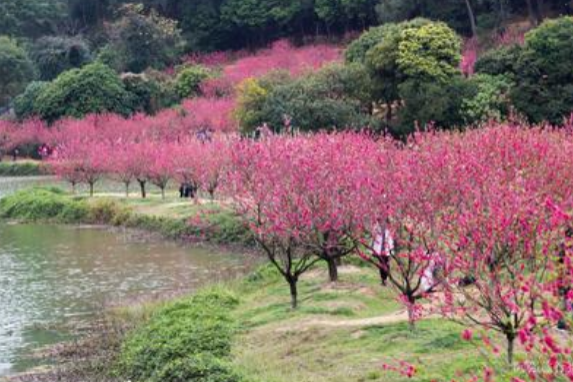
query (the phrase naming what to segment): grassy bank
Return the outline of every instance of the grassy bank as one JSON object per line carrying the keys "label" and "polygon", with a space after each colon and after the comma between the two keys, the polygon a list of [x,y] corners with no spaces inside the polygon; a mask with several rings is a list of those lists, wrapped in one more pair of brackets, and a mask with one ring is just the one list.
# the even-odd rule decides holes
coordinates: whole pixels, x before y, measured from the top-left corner
{"label": "grassy bank", "polygon": [[43,174],[42,169],[40,162],[31,160],[29,161],[25,160],[23,161],[4,161],[0,162],[0,177],[17,176],[37,176]]}
{"label": "grassy bank", "polygon": [[[445,320],[431,317],[419,322],[415,331],[410,331],[406,314],[392,290],[381,286],[376,271],[360,264],[358,260],[340,268],[340,283],[329,283],[325,266],[316,266],[300,280],[300,309],[291,311],[289,290],[283,279],[270,267],[264,267],[244,279],[204,290],[196,295],[173,301],[123,308],[114,312],[114,318],[119,324],[106,329],[94,337],[112,338],[109,352],[104,346],[93,346],[107,355],[101,365],[88,358],[88,371],[103,374],[83,380],[150,382],[168,381],[225,382],[329,382],[366,381],[392,382],[446,380],[467,380],[469,375],[480,372],[484,360],[474,345],[461,339],[462,327]],[[108,195],[95,197],[74,196],[55,188],[38,188],[19,192],[0,201],[0,217],[13,220],[76,224],[104,224],[145,229],[171,238],[191,240],[205,240],[217,243],[249,243],[249,236],[231,211],[216,203],[196,204],[173,197],[167,199],[151,198],[146,200]],[[398,365],[403,360],[418,367],[414,379],[384,369],[383,364]]]}
{"label": "grassy bank", "polygon": [[[301,281],[302,305],[297,311],[290,310],[288,289],[277,273],[266,267],[245,279],[153,310],[137,329],[127,336],[118,359],[119,376],[137,382],[151,381],[284,382],[333,382],[366,381],[392,382],[445,380],[458,379],[480,370],[484,362],[475,347],[461,339],[462,327],[444,320],[432,318],[421,321],[413,332],[409,329],[404,312],[398,304],[392,291],[379,285],[375,272],[367,268],[348,266],[341,268],[341,282],[334,284],[328,283],[326,270],[320,267],[312,271]],[[405,360],[418,366],[417,375],[412,379],[383,369],[384,364],[395,364]],[[206,374],[197,373],[200,364]],[[128,308],[124,317],[133,317]]]}
{"label": "grassy bank", "polygon": [[232,211],[215,203],[198,204],[173,198],[169,200],[149,199],[144,200],[105,196],[91,198],[84,196],[75,196],[53,187],[51,188],[37,188],[21,191],[0,200],[0,218],[24,222],[39,222],[59,224],[101,224],[138,229],[160,234],[166,238],[178,240],[209,242],[216,244],[234,244],[247,246],[251,244],[251,237],[249,233]]}

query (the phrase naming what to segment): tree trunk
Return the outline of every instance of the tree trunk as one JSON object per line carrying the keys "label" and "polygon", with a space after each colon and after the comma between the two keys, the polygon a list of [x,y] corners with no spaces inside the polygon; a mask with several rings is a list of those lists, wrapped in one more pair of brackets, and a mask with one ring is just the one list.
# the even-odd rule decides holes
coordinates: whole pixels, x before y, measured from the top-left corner
{"label": "tree trunk", "polygon": [[537,25],[541,24],[542,23],[544,18],[543,15],[544,4],[543,0],[535,0],[536,4],[535,8],[535,17]]}
{"label": "tree trunk", "polygon": [[528,15],[531,26],[535,26],[536,25],[535,14],[532,0],[526,0],[528,11]]}
{"label": "tree trunk", "polygon": [[477,27],[475,15],[471,4],[470,0],[465,0],[467,10],[471,28],[472,33],[472,37],[476,37],[477,35]]}
{"label": "tree trunk", "polygon": [[129,188],[130,184],[129,182],[125,182],[125,192],[126,198],[129,198]]}
{"label": "tree trunk", "polygon": [[161,192],[162,200],[166,199],[165,198],[165,187],[161,187]]}
{"label": "tree trunk", "polygon": [[298,297],[297,284],[297,280],[295,280],[289,279],[288,282],[290,287],[291,303],[291,309],[296,310],[298,306]]}
{"label": "tree trunk", "polygon": [[513,334],[506,334],[507,342],[507,358],[508,364],[510,368],[513,368],[514,350],[515,339],[515,335]]}
{"label": "tree trunk", "polygon": [[330,282],[334,283],[338,281],[339,280],[338,273],[338,266],[336,261],[337,260],[329,257],[326,258],[329,260],[327,260],[329,276]]}
{"label": "tree trunk", "polygon": [[94,182],[89,182],[90,196],[91,197],[95,196],[94,195]]}
{"label": "tree trunk", "polygon": [[140,184],[141,195],[143,199],[145,199],[147,195],[146,192],[146,181],[138,180],[139,186]]}
{"label": "tree trunk", "polygon": [[408,319],[409,327],[410,331],[414,331],[415,329],[415,303],[413,302],[409,302],[407,307]]}

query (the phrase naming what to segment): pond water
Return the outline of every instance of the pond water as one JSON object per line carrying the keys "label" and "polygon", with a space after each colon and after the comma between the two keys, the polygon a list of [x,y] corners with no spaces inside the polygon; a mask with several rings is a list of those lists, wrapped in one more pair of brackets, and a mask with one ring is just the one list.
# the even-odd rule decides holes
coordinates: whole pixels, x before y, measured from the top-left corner
{"label": "pond water", "polygon": [[[86,227],[32,225],[12,225],[0,222],[0,377],[25,371],[31,367],[30,354],[43,346],[56,343],[69,337],[69,323],[90,321],[104,306],[182,291],[193,290],[210,282],[229,278],[247,271],[247,255],[218,252],[212,249],[182,246],[176,243],[152,241],[146,243],[129,231],[111,231],[102,228]],[[27,179],[26,186],[45,181],[40,179]],[[11,183],[11,191],[4,191],[4,195],[24,185]]]}

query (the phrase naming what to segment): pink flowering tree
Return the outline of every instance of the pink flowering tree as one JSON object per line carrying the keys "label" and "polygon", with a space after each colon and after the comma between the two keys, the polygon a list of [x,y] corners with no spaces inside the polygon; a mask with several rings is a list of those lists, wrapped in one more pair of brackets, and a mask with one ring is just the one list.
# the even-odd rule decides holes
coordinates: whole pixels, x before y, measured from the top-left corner
{"label": "pink flowering tree", "polygon": [[226,190],[233,198],[238,211],[252,231],[258,244],[267,256],[270,262],[288,283],[291,297],[291,308],[296,309],[298,305],[298,282],[302,275],[320,260],[305,248],[304,242],[308,218],[306,209],[300,208],[302,203],[300,178],[296,176],[302,169],[298,166],[303,158],[296,141],[283,138],[274,138],[260,142],[238,142],[233,153],[232,171],[229,177],[230,182]]}

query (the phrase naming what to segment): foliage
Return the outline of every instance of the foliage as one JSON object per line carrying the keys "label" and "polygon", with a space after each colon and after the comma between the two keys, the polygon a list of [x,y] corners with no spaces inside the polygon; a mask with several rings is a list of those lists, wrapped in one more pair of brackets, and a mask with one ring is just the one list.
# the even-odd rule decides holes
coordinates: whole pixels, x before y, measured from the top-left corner
{"label": "foliage", "polygon": [[65,17],[65,5],[63,1],[57,0],[3,0],[0,4],[0,35],[7,35],[15,37],[37,37],[45,34],[54,32],[57,28],[57,23]]}
{"label": "foliage", "polygon": [[39,97],[49,84],[48,82],[34,81],[28,85],[23,93],[19,95],[15,98],[13,103],[14,111],[16,115],[20,120],[32,117],[36,115],[38,108],[39,110],[39,105],[37,101]]}
{"label": "foliage", "polygon": [[358,129],[369,126],[375,127],[375,123],[369,115],[368,77],[362,67],[355,65],[338,65],[334,64],[326,66],[320,71],[289,81],[288,77],[278,74],[259,80],[248,80],[239,88],[238,107],[236,113],[241,124],[242,131],[251,132],[265,123],[276,132],[285,129],[299,129],[305,131],[315,131],[323,129]]}
{"label": "foliage", "polygon": [[348,63],[364,63],[365,61],[367,52],[375,46],[382,42],[387,34],[395,27],[391,24],[371,28],[367,31],[363,33],[348,46],[345,52],[345,58]]}
{"label": "foliage", "polygon": [[22,47],[18,45],[16,41],[6,36],[0,36],[0,107],[5,105],[15,96],[24,90],[29,81],[33,79],[35,74],[33,65],[26,52]]}
{"label": "foliage", "polygon": [[[238,304],[237,297],[226,291],[214,289],[201,292],[193,297],[170,304],[153,315],[147,324],[133,332],[124,343],[119,362],[119,371],[123,377],[139,381],[148,380],[176,380],[179,373],[199,374],[208,381],[217,381],[226,374],[233,376],[232,371],[222,365],[219,360],[229,356],[231,348],[231,341],[235,328],[230,313]],[[200,374],[209,371],[209,376]],[[176,367],[179,363],[183,368]]]}
{"label": "foliage", "polygon": [[475,72],[485,74],[496,76],[499,75],[503,75],[511,77],[514,77],[517,69],[516,67],[521,55],[522,47],[518,45],[511,45],[489,51],[478,58],[475,65]]}
{"label": "foliage", "polygon": [[38,188],[19,192],[0,200],[0,216],[3,218],[30,221],[40,221],[53,220],[63,222],[76,222],[87,217],[88,209],[86,204],[82,202],[70,199],[59,190]]}
{"label": "foliage", "polygon": [[130,114],[132,110],[130,95],[125,89],[120,79],[114,71],[99,62],[85,66],[81,69],[74,69],[63,73],[55,80],[43,89],[37,99],[37,114],[43,119],[49,122],[53,122],[63,117],[71,117],[80,118],[90,113],[96,113],[113,112],[124,115]]}
{"label": "foliage", "polygon": [[234,371],[232,364],[221,360],[219,358],[208,355],[199,354],[191,358],[179,358],[169,362],[158,372],[147,381],[152,382],[174,382],[185,381],[208,382],[240,382],[244,381],[243,377]]}
{"label": "foliage", "polygon": [[461,42],[459,38],[446,24],[434,23],[423,25],[418,28],[408,28],[404,29],[401,35],[401,40],[398,46],[398,58],[396,62],[401,72],[410,80],[430,81],[444,81],[459,73]]}
{"label": "foliage", "polygon": [[110,26],[109,30],[112,50],[123,60],[122,65],[122,70],[139,73],[150,67],[161,69],[173,63],[181,46],[180,32],[176,22],[161,16],[154,11],[145,14],[143,6],[135,4],[136,5],[123,5],[122,10],[122,18]]}
{"label": "foliage", "polygon": [[486,122],[490,120],[502,120],[509,115],[510,106],[509,93],[513,84],[505,76],[493,76],[485,74],[478,74],[470,79],[470,83],[476,86],[476,94],[472,97],[465,97],[461,106],[461,113],[465,123],[470,124],[482,122]]}
{"label": "foliage", "polygon": [[510,96],[517,110],[525,115],[533,122],[538,123],[545,120],[559,125],[568,116],[573,108],[573,71],[567,63],[573,60],[573,17],[565,17],[545,22],[539,27],[527,34],[524,48],[516,69],[517,75],[516,84]]}
{"label": "foliage", "polygon": [[475,99],[476,90],[472,83],[458,77],[444,84],[433,82],[419,82],[411,80],[400,84],[399,91],[405,104],[399,111],[399,124],[391,128],[392,133],[404,137],[433,123],[441,128],[445,129],[464,126],[465,122],[462,107],[465,101]]}
{"label": "foliage", "polygon": [[87,43],[79,36],[70,37],[56,36],[55,37],[47,36],[37,40],[32,47],[30,55],[39,71],[40,79],[46,81],[54,79],[61,73],[67,70],[81,67],[85,64],[89,63],[92,59],[90,49]]}
{"label": "foliage", "polygon": [[[261,80],[254,79],[250,78],[243,81],[237,88],[237,108],[235,109],[234,116],[238,121],[242,131],[250,133],[255,131],[256,128],[262,125],[265,118],[262,110],[270,90],[265,88]],[[269,81],[263,81],[268,85],[273,86]]]}
{"label": "foliage", "polygon": [[123,85],[130,96],[132,104],[131,109],[135,112],[143,112],[149,114],[155,114],[160,108],[161,101],[159,99],[161,95],[160,85],[143,74],[137,75],[138,74],[125,73],[121,78]]}
{"label": "foliage", "polygon": [[200,84],[213,75],[211,73],[206,67],[198,66],[184,67],[178,74],[176,80],[175,88],[180,98],[189,98],[200,94]]}

